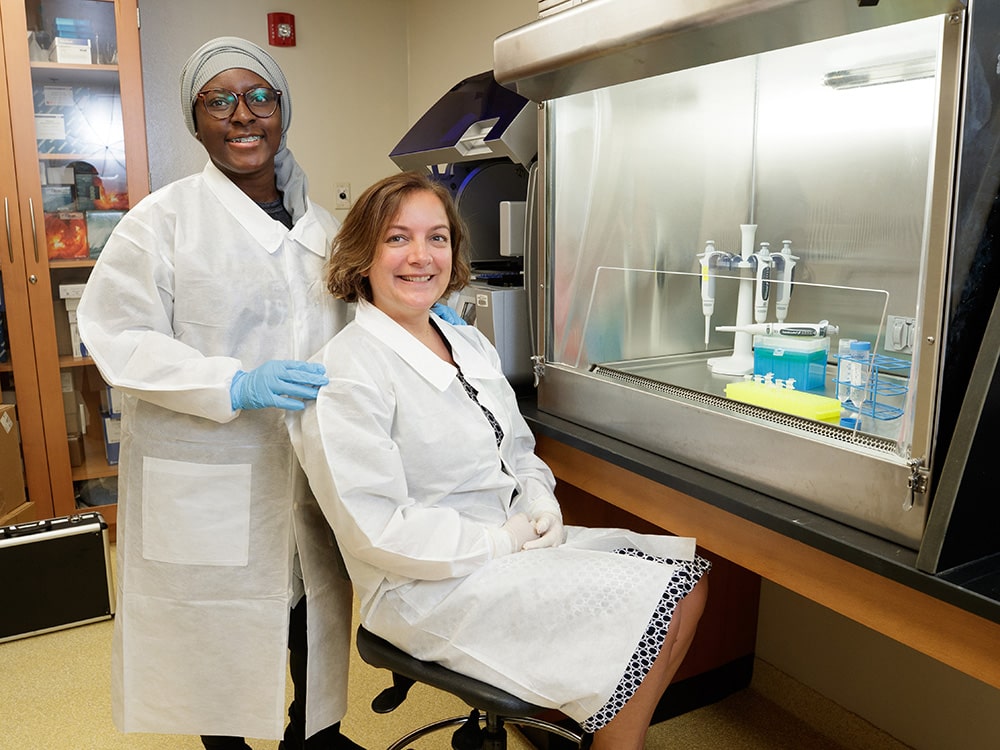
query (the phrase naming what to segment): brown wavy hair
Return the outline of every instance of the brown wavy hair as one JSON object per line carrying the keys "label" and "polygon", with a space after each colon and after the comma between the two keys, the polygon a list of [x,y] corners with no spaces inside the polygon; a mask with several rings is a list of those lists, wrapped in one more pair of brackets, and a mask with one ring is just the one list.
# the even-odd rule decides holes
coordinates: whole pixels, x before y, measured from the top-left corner
{"label": "brown wavy hair", "polygon": [[451,238],[452,256],[451,276],[445,294],[460,290],[469,283],[471,272],[468,248],[468,232],[447,188],[426,174],[415,172],[405,172],[382,179],[365,190],[350,210],[333,243],[331,256],[326,269],[327,288],[333,296],[348,302],[364,299],[373,303],[373,295],[369,280],[365,275],[373,266],[385,231],[397,214],[404,199],[416,191],[429,191],[440,199],[447,216]]}

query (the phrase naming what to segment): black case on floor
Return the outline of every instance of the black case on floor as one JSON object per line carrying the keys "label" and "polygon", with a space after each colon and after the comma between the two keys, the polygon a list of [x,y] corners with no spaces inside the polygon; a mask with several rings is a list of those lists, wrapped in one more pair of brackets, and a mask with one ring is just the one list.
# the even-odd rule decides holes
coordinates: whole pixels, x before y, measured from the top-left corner
{"label": "black case on floor", "polygon": [[0,608],[0,642],[111,618],[115,612],[108,526],[99,512],[88,512],[58,518],[0,527],[0,579],[3,583],[3,596]]}

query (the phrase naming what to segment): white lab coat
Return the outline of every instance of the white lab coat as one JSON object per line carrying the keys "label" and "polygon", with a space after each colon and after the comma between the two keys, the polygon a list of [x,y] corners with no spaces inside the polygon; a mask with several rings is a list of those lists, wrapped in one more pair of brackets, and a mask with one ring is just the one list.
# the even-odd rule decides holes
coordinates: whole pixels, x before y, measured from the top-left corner
{"label": "white lab coat", "polygon": [[347,309],[324,290],[323,267],[338,224],[326,210],[312,204],[291,230],[269,217],[210,162],[202,172],[167,186],[144,199],[125,216],[106,245],[92,273],[78,311],[80,334],[105,380],[124,392],[119,480],[117,612],[112,661],[113,717],[121,731],[281,737],[285,721],[288,609],[303,592],[293,567],[298,559],[308,599],[307,735],[340,720],[345,713],[352,593],[334,541],[291,449],[281,409],[232,411],[229,385],[237,369],[248,371],[269,359],[306,359],[346,323]]}
{"label": "white lab coat", "polygon": [[542,706],[557,708],[581,722],[595,713],[611,697],[676,567],[608,552],[630,546],[673,560],[691,560],[695,549],[694,539],[636,534],[622,530],[570,528],[566,545],[496,557],[489,529],[501,526],[509,516],[537,505],[557,508],[552,473],[534,453],[534,440],[500,368],[498,353],[476,329],[436,321],[451,345],[455,361],[505,432],[498,452],[493,429],[457,379],[455,371],[375,307],[360,302],[355,320],[313,359],[325,363],[331,382],[304,412],[290,416],[292,440],[324,514],[330,519],[360,599],[364,626],[419,658],[436,661]]}

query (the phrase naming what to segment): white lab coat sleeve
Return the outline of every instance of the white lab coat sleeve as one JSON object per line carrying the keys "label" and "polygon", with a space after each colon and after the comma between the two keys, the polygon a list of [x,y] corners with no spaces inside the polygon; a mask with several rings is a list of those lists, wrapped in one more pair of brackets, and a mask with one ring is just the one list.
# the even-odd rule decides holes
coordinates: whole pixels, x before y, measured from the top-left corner
{"label": "white lab coat sleeve", "polygon": [[515,402],[512,421],[516,446],[516,473],[521,485],[521,495],[519,499],[524,505],[529,516],[536,519],[543,512],[552,513],[562,521],[561,509],[554,493],[555,481],[550,469],[534,452],[535,442],[533,434],[517,408]]}
{"label": "white lab coat sleeve", "polygon": [[292,430],[293,442],[317,499],[347,558],[354,558],[367,565],[403,579],[439,580],[467,576],[482,566],[495,555],[488,526],[463,516],[453,508],[425,505],[409,495],[400,454],[390,434],[395,408],[391,387],[334,376],[301,415],[301,430]]}
{"label": "white lab coat sleeve", "polygon": [[229,389],[233,377],[240,366],[239,360],[224,356],[207,356],[175,338],[172,323],[174,284],[173,267],[166,239],[133,212],[126,215],[109,239],[90,276],[78,309],[78,322],[81,338],[105,380],[111,385],[136,397],[168,409],[224,423],[234,418]]}
{"label": "white lab coat sleeve", "polygon": [[[497,380],[501,388],[501,397],[508,413],[512,433],[511,437],[512,443],[514,473],[520,484],[520,493],[517,506],[533,518],[544,512],[550,512],[562,520],[561,509],[554,493],[555,480],[550,468],[535,454],[535,438],[519,410],[515,393],[505,378]],[[485,336],[480,335],[480,342],[484,355],[498,373],[502,373],[502,364],[498,353]]]}

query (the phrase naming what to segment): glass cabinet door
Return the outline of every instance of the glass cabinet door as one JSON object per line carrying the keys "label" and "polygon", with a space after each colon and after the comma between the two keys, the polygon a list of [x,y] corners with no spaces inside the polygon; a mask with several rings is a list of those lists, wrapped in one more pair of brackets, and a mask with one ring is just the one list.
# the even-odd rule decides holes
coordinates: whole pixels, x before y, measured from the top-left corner
{"label": "glass cabinet door", "polygon": [[[54,508],[57,515],[82,507],[113,503],[116,495],[118,414],[114,396],[107,388],[79,338],[76,323],[76,307],[91,270],[113,228],[129,208],[148,192],[136,1],[130,0],[9,0],[4,6],[5,41],[15,35],[7,28],[19,21],[20,39],[6,45],[9,96],[21,208],[28,295]],[[101,511],[113,522],[114,510],[108,506]]]}
{"label": "glass cabinet door", "polygon": [[[26,276],[22,257],[23,243],[20,227],[18,192],[15,170],[10,120],[6,115],[0,118],[0,183],[5,221],[3,243],[0,253],[0,526],[52,515],[52,501],[31,333]],[[0,97],[7,102],[6,77],[0,76]]]}

